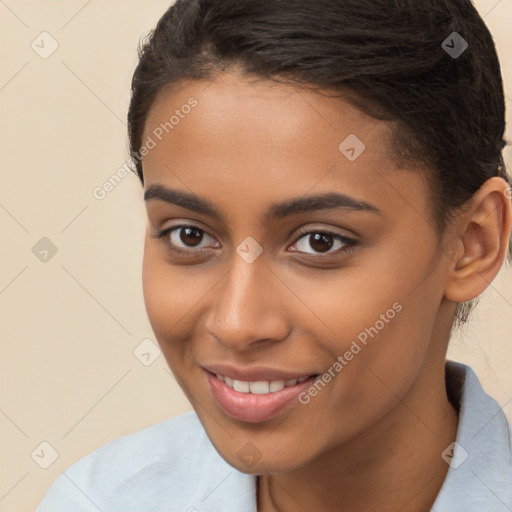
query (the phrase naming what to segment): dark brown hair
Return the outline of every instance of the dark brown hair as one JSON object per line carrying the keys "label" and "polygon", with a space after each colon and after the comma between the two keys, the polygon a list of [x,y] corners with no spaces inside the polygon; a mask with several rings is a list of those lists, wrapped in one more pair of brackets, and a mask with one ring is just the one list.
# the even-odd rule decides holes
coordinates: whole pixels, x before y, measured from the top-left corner
{"label": "dark brown hair", "polygon": [[[374,118],[393,122],[392,148],[398,162],[428,167],[432,193],[432,215],[441,234],[450,218],[490,177],[500,176],[510,183],[502,157],[505,125],[505,104],[500,66],[492,36],[470,0],[177,0],[165,13],[139,49],[139,62],[132,79],[132,96],[128,116],[130,151],[139,179],[143,182],[142,160],[139,154],[147,116],[158,95],[169,85],[188,79],[213,80],[216,74],[236,66],[255,78],[290,82],[300,86],[336,91],[362,111]],[[446,50],[455,44],[453,37],[467,42],[467,49],[457,56]],[[471,308],[470,302],[459,307],[457,320],[465,321]]]}

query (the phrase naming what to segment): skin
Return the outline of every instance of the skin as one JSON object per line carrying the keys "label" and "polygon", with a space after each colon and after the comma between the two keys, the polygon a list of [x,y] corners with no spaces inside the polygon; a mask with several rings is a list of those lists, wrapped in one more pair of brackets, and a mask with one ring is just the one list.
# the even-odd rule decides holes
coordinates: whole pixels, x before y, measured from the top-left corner
{"label": "skin", "polygon": [[[442,241],[434,228],[425,171],[397,168],[387,143],[391,125],[373,120],[339,99],[289,85],[248,79],[233,69],[218,75],[211,81],[190,81],[162,92],[148,115],[144,139],[192,96],[198,105],[143,158],[144,191],[156,184],[207,198],[220,212],[221,220],[155,198],[146,201],[148,219],[143,268],[144,295],[149,320],[170,368],[195,409],[212,443],[226,461],[240,471],[258,475],[258,511],[429,511],[449,468],[440,455],[455,438],[458,416],[446,397],[443,365],[457,303],[478,296],[495,277],[504,260],[512,216],[504,180],[491,178],[449,227]],[[200,366],[209,362],[228,362],[238,367],[261,365],[304,374],[325,373],[364,329],[374,325],[397,302],[403,309],[306,405],[300,404],[271,420],[251,424],[228,417],[214,401]],[[335,191],[374,205],[380,212],[350,210],[342,208],[304,213],[269,221],[264,214],[273,203],[305,195]],[[172,239],[187,255],[175,254],[163,239],[154,238],[160,230],[188,223],[205,230],[198,246],[181,242],[177,228]],[[334,241],[328,258],[307,234],[296,234],[301,227],[311,234],[324,230],[356,240],[352,248]],[[351,133],[363,141],[367,149],[351,163],[337,147]],[[235,248],[250,235],[264,250],[251,264],[238,255]],[[249,467],[236,454],[250,441],[262,457]]]}

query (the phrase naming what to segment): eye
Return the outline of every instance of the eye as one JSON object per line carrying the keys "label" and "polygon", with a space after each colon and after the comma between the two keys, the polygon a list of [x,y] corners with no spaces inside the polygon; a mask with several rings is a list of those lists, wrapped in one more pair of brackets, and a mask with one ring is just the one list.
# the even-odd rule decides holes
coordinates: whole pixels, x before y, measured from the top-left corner
{"label": "eye", "polygon": [[[354,246],[356,242],[355,240],[339,234],[321,230],[305,232],[292,247],[292,251],[315,255],[320,255],[324,254],[331,255],[343,252]],[[294,249],[293,247],[298,247]]]}
{"label": "eye", "polygon": [[220,244],[204,230],[195,225],[179,225],[161,231],[155,235],[155,238],[162,239],[171,250],[180,253],[193,253],[195,249],[207,249],[212,245],[219,248]]}
{"label": "eye", "polygon": [[[219,243],[203,229],[194,225],[177,225],[158,232],[153,238],[162,240],[171,251],[178,254],[193,255],[208,249],[220,247]],[[293,252],[298,252],[315,256],[326,256],[337,255],[340,253],[346,252],[357,243],[355,240],[337,233],[321,230],[311,230],[305,232],[299,233],[300,237],[289,249]]]}

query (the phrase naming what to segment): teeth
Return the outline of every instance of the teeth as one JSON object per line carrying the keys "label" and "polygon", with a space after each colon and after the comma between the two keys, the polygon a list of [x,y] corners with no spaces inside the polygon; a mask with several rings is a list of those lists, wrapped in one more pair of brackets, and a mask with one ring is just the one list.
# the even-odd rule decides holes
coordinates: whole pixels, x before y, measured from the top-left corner
{"label": "teeth", "polygon": [[229,377],[216,374],[217,378],[236,391],[244,393],[261,394],[266,394],[280,391],[286,387],[290,387],[303,382],[309,378],[309,376],[301,377],[297,379],[268,381],[262,381],[250,382],[233,379]]}
{"label": "teeth", "polygon": [[270,383],[266,381],[260,381],[256,382],[250,382],[249,385],[249,389],[250,393],[257,394],[266,394],[270,392]]}
{"label": "teeth", "polygon": [[235,380],[233,382],[233,388],[237,391],[245,393],[249,393],[250,389],[250,384],[251,383],[243,381]]}
{"label": "teeth", "polygon": [[271,381],[269,385],[269,391],[272,392],[281,391],[285,386],[285,382],[281,380],[282,381]]}

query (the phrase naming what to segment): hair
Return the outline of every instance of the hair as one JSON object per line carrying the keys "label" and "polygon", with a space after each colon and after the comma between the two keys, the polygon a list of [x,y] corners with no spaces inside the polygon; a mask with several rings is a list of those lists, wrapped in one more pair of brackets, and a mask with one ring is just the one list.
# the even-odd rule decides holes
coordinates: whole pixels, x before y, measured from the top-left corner
{"label": "hair", "polygon": [[[132,93],[128,116],[130,154],[137,174],[143,184],[142,160],[139,154],[148,113],[158,96],[170,86],[186,80],[214,80],[217,74],[236,67],[248,76],[339,93],[347,101],[372,118],[391,122],[391,151],[398,164],[428,169],[427,176],[431,191],[432,216],[436,229],[442,235],[448,222],[488,179],[498,175],[511,184],[503,159],[505,120],[505,103],[500,66],[492,36],[470,0],[177,0],[165,13],[139,47],[139,62],[132,78]],[[456,31],[469,45],[461,55],[452,57],[442,46]],[[466,322],[475,301],[458,304],[456,323]]]}

